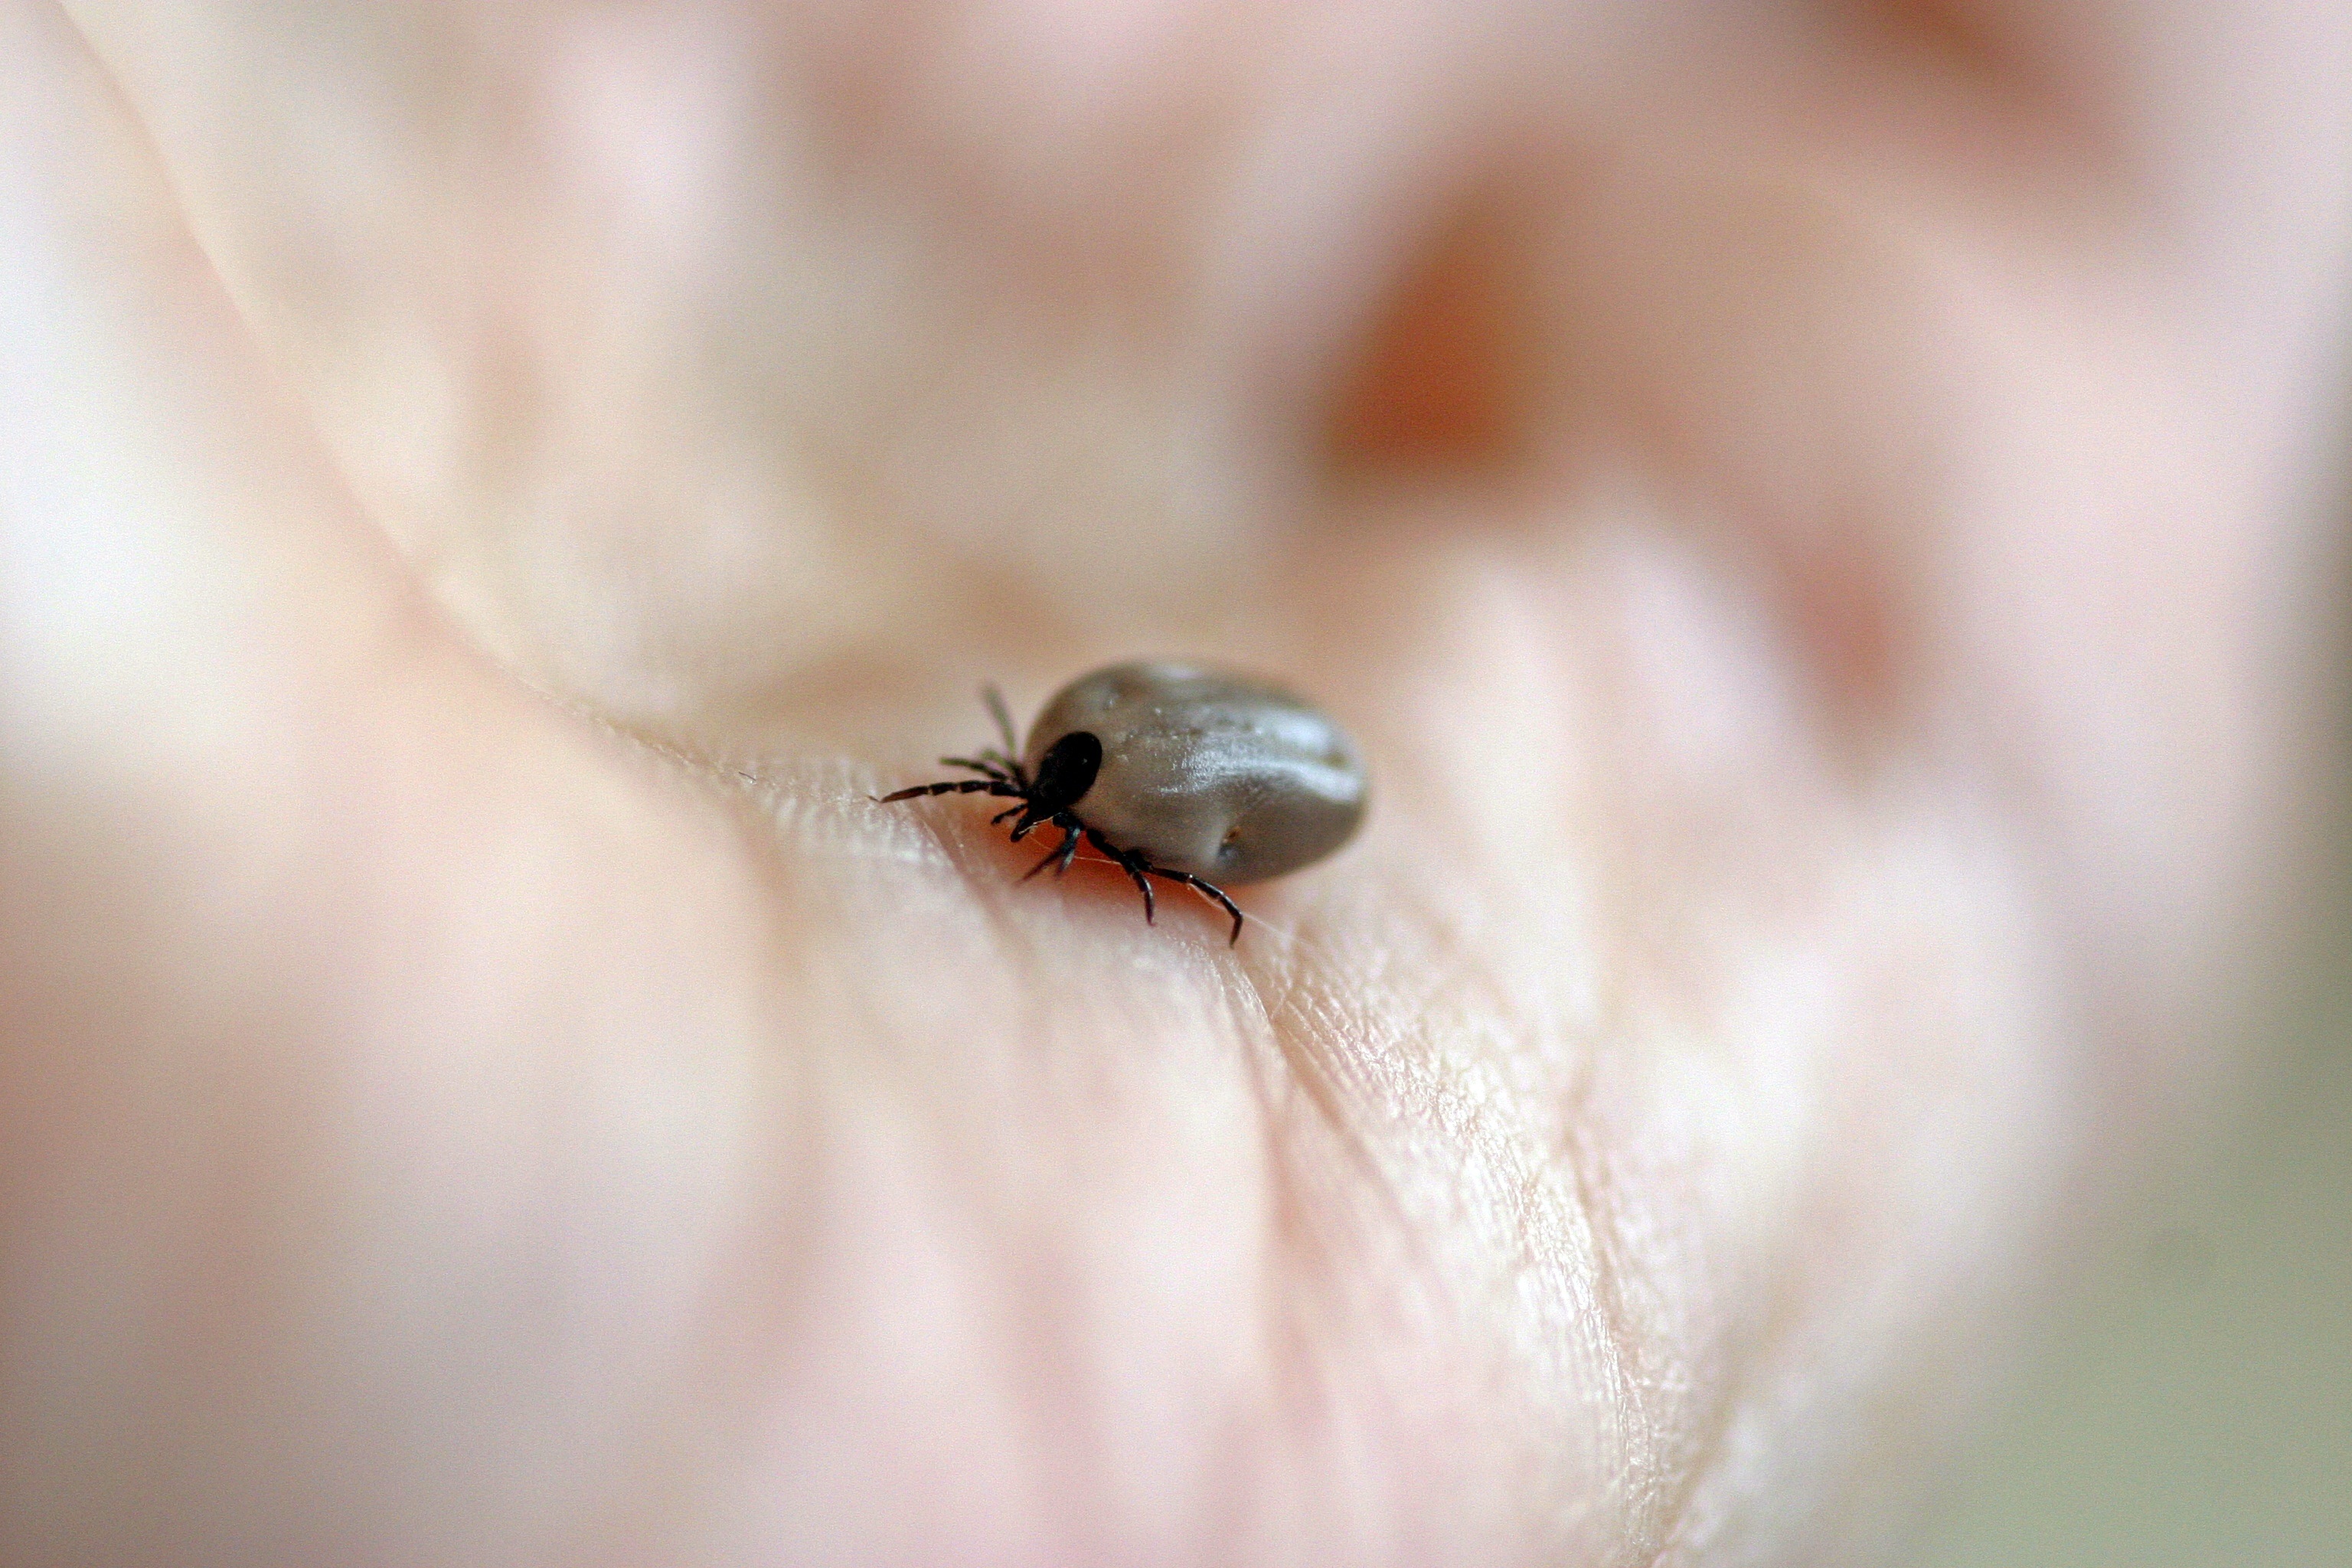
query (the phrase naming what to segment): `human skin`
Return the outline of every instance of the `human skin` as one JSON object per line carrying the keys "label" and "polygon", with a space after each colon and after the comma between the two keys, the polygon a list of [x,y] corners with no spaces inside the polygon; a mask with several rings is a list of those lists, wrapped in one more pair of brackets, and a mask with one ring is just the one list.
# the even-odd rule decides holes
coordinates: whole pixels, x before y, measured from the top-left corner
{"label": "human skin", "polygon": [[[2347,18],[2321,7],[1510,5],[370,6],[4,4],[0,48],[0,1558],[40,1563],[1834,1563],[1878,1558],[2043,1280],[2230,1071],[2229,981],[2282,884],[2352,148]],[[1365,835],[1332,862],[1244,895],[1248,931],[1172,895],[1151,928],[1108,867],[1028,883],[982,802],[869,803],[987,738],[982,679],[1026,710],[1082,669],[1153,652],[1220,657],[1316,696],[1366,742],[1377,790]]]}

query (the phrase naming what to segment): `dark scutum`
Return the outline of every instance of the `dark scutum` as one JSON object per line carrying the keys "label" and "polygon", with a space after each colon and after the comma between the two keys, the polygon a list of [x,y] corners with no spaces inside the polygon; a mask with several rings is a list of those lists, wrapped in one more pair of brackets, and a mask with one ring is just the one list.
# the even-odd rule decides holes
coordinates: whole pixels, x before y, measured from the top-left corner
{"label": "dark scutum", "polygon": [[1075,806],[1094,785],[1104,757],[1100,740],[1091,732],[1077,730],[1057,739],[1040,758],[1032,794],[1033,810],[1042,819]]}

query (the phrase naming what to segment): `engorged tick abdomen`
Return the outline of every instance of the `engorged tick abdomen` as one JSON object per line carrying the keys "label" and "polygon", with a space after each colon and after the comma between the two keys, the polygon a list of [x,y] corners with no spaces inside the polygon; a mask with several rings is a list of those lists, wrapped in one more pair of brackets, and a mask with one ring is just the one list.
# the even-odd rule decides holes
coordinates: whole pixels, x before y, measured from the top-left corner
{"label": "engorged tick abdomen", "polygon": [[1352,739],[1329,718],[1284,689],[1250,677],[1178,661],[1138,661],[1106,668],[1074,681],[1049,701],[1030,730],[1024,759],[1033,773],[1054,742],[1077,730],[1094,733],[1102,744],[1102,761],[1095,781],[1072,809],[1081,821],[1122,848],[1139,849],[1157,865],[1224,885],[1267,879],[1307,866],[1341,847],[1361,823],[1368,794],[1367,770]]}

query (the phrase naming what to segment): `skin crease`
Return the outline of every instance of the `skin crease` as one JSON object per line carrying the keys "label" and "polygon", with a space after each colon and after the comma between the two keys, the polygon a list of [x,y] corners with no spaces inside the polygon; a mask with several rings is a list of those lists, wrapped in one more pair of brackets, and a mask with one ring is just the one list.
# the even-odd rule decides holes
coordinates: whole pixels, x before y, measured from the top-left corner
{"label": "skin crease", "polygon": [[[1877,1560],[2052,1262],[2230,1069],[2212,1016],[2294,800],[2294,687],[2345,258],[2347,21],[2324,7],[2003,4],[1832,7],[1122,5],[174,7],[5,0],[0,49],[0,1559],[44,1563],[1836,1563]],[[1280,673],[1360,738],[1382,792],[1360,839],[1328,864],[1246,897],[1261,924],[1229,952],[1215,915],[1171,899],[1156,931],[1105,867],[1029,885],[982,809],[878,812],[863,798],[975,742],[970,691],[992,677],[1024,712],[1074,670],[1168,647]]]}

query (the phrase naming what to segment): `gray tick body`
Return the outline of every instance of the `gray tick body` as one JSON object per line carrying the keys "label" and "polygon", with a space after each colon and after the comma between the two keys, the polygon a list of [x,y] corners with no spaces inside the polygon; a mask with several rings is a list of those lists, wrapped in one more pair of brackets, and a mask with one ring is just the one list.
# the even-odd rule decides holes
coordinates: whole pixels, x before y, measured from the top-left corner
{"label": "gray tick body", "polygon": [[1326,715],[1278,687],[1243,675],[1181,662],[1136,661],[1099,669],[1067,685],[1046,704],[1020,749],[1001,699],[992,688],[983,693],[1004,740],[1004,749],[942,762],[984,776],[906,788],[878,798],[887,803],[940,794],[985,793],[1016,801],[993,820],[1013,819],[1015,842],[1040,826],[1060,828],[1064,839],[1028,872],[1066,871],[1082,837],[1124,869],[1143,895],[1148,921],[1155,917],[1152,877],[1188,885],[1226,910],[1237,942],[1244,917],[1222,888],[1284,875],[1326,857],[1350,837],[1361,821],[1367,797],[1367,772],[1353,741]]}

